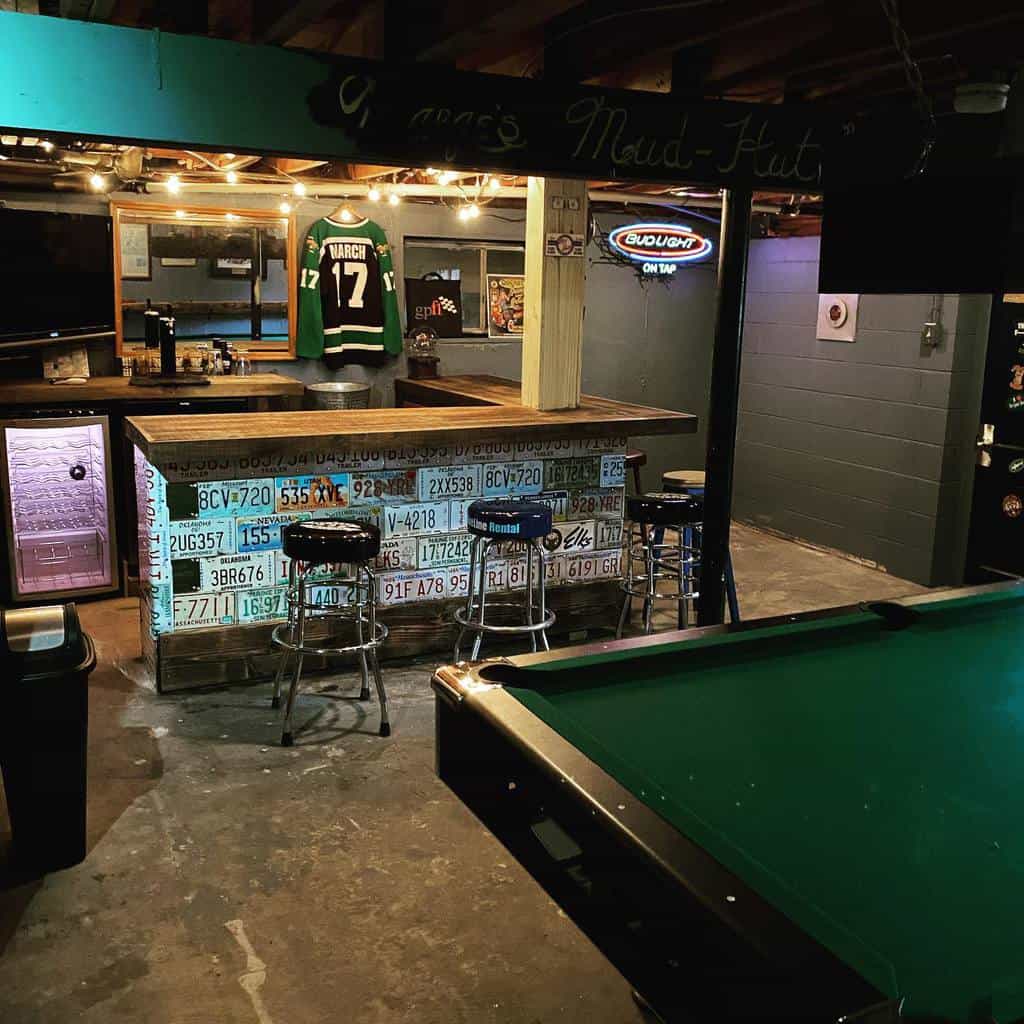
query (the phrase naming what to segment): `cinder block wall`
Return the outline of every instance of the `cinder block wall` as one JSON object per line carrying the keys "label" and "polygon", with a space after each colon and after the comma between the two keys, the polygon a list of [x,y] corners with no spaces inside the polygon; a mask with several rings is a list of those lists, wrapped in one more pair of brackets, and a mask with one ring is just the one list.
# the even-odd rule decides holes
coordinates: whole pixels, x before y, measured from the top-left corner
{"label": "cinder block wall", "polygon": [[856,341],[849,343],[815,340],[819,238],[755,240],[750,251],[734,503],[736,518],[868,560],[896,575],[925,584],[958,583],[962,570],[989,303],[988,296],[945,295],[941,303],[944,340],[936,350],[921,347],[920,331],[932,308],[932,295],[860,295]]}

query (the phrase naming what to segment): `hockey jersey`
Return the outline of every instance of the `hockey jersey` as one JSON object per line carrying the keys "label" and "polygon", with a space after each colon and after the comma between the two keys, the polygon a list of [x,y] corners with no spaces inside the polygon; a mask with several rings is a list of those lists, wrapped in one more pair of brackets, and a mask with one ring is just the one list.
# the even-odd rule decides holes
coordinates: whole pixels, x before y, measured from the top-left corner
{"label": "hockey jersey", "polygon": [[349,363],[379,365],[402,350],[402,337],[390,248],[384,231],[376,224],[366,219],[345,223],[324,217],[311,226],[303,247],[300,271],[297,352],[300,357],[323,358],[328,367],[336,368]]}

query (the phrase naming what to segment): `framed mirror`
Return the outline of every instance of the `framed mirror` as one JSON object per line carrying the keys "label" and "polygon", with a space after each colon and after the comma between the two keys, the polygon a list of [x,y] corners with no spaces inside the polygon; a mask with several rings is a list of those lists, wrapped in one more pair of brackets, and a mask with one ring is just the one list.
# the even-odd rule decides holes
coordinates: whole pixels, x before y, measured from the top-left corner
{"label": "framed mirror", "polygon": [[246,347],[254,360],[295,358],[297,283],[293,269],[297,243],[295,217],[268,210],[234,210],[202,206],[195,207],[113,202],[116,352],[120,356],[144,346],[144,312],[148,303],[162,312],[170,310],[175,318],[178,345],[221,338]]}

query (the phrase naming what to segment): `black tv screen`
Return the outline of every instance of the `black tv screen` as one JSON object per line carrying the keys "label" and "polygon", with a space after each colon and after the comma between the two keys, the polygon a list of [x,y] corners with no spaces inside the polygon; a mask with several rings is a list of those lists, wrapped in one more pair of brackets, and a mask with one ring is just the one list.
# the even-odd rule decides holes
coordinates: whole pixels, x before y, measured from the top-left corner
{"label": "black tv screen", "polygon": [[949,293],[994,292],[1009,287],[1013,269],[1006,266],[1012,196],[1006,182],[999,180],[930,179],[926,177],[884,186],[872,185],[855,189],[825,191],[818,290],[825,293]]}
{"label": "black tv screen", "polygon": [[114,329],[114,292],[111,219],[106,216],[0,208],[0,342],[47,337],[59,338]]}

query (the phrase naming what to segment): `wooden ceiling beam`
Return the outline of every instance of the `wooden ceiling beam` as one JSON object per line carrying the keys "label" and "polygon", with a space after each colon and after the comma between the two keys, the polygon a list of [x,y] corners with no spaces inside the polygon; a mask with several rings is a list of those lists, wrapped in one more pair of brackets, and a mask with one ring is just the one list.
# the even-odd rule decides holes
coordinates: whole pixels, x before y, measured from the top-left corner
{"label": "wooden ceiling beam", "polygon": [[286,45],[296,37],[301,30],[327,16],[337,4],[337,0],[283,0],[283,2],[261,3],[253,33],[254,41],[271,44]]}

